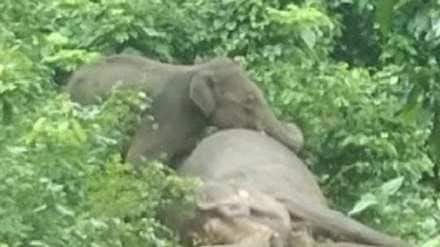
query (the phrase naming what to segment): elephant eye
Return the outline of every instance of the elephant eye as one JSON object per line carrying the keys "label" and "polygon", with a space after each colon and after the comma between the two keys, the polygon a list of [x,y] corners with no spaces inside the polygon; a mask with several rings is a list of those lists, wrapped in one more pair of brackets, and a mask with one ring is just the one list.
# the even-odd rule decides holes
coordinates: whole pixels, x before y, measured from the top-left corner
{"label": "elephant eye", "polygon": [[250,94],[249,94],[246,99],[244,103],[251,108],[253,108],[257,107],[258,104],[259,106],[260,101],[256,95]]}
{"label": "elephant eye", "polygon": [[213,88],[215,86],[216,82],[217,81],[215,77],[211,75],[210,75],[206,77],[207,81],[207,85],[211,88]]}
{"label": "elephant eye", "polygon": [[253,102],[245,102],[243,106],[244,107],[244,111],[247,113],[252,113],[254,112],[255,106]]}
{"label": "elephant eye", "polygon": [[255,96],[251,94],[247,94],[247,95],[245,99],[245,103],[253,103],[256,99],[256,97]]}

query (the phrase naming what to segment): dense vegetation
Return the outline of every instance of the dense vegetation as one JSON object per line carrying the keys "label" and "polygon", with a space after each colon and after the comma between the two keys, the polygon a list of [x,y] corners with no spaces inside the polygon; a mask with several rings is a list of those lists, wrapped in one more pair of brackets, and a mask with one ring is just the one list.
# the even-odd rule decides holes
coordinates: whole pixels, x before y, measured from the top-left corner
{"label": "dense vegetation", "polygon": [[177,178],[159,162],[152,162],[141,178],[132,176],[123,165],[118,151],[126,140],[130,126],[137,121],[136,112],[149,106],[144,96],[126,92],[116,92],[103,106],[79,107],[59,92],[67,76],[80,65],[99,56],[117,53],[128,47],[135,48],[147,56],[168,62],[192,63],[196,57],[223,55],[239,57],[251,76],[264,90],[275,111],[281,118],[298,123],[305,132],[307,152],[302,154],[319,177],[332,205],[369,224],[427,247],[440,246],[440,2],[435,0],[333,0],[233,0],[210,1],[112,0],[2,0],[0,6],[0,164],[0,246],[177,246],[171,233],[156,220],[161,208],[169,204],[187,203],[195,182]]}

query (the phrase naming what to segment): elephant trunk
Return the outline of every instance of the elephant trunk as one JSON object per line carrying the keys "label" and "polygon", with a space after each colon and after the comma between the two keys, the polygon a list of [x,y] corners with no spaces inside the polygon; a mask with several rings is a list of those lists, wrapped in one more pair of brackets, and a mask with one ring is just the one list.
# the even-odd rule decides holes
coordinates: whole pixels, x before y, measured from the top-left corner
{"label": "elephant trunk", "polygon": [[266,129],[265,127],[265,132],[274,138],[278,140],[289,148],[296,152],[300,151],[303,147],[304,142],[304,138],[302,132],[299,127],[292,123],[285,123],[276,119],[274,119],[270,125]]}

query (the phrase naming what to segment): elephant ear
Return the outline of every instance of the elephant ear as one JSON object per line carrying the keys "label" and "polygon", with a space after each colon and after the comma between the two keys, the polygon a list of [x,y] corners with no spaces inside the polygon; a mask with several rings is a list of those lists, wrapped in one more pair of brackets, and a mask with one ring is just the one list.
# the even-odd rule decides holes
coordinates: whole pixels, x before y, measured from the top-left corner
{"label": "elephant ear", "polygon": [[213,91],[213,77],[210,73],[206,72],[202,72],[194,75],[192,78],[190,85],[190,89],[189,96],[197,106],[201,109],[205,116],[209,117],[214,111],[216,105],[214,96]]}

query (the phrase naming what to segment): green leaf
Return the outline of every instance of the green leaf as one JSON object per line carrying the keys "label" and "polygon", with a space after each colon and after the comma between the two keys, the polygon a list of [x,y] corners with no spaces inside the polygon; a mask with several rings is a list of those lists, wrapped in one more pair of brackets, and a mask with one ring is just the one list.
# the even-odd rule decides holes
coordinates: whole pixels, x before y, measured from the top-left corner
{"label": "green leaf", "polygon": [[38,240],[34,240],[29,242],[30,246],[43,247],[49,247],[51,246],[42,241]]}
{"label": "green leaf", "polygon": [[440,160],[440,103],[440,99],[436,99],[435,111],[434,114],[433,125],[430,137],[429,138],[429,150],[434,160],[437,164]]}
{"label": "green leaf", "polygon": [[68,43],[69,39],[61,34],[61,33],[56,32],[54,33],[49,34],[46,38],[47,41],[53,43],[55,45],[64,45]]}
{"label": "green leaf", "polygon": [[377,24],[378,22],[380,30],[383,34],[387,34],[391,26],[391,22],[393,15],[393,9],[396,3],[398,3],[398,0],[380,0],[377,6],[376,7],[376,15],[375,20]]}
{"label": "green leaf", "polygon": [[381,190],[383,194],[388,195],[392,195],[396,193],[399,190],[403,183],[404,179],[404,177],[397,177],[385,183],[381,186]]}
{"label": "green leaf", "polygon": [[44,210],[48,208],[47,204],[44,204],[38,207],[31,211],[34,213],[37,213]]}
{"label": "green leaf", "polygon": [[14,155],[26,153],[25,152],[29,150],[25,147],[21,146],[10,146],[12,147],[7,147],[8,151],[13,154],[14,154]]}
{"label": "green leaf", "polygon": [[306,44],[309,49],[313,49],[315,45],[316,41],[316,37],[315,32],[308,28],[306,28],[302,30],[300,36],[301,34],[301,37]]}
{"label": "green leaf", "polygon": [[358,201],[350,212],[348,212],[348,215],[353,215],[358,214],[363,211],[372,206],[378,204],[377,198],[372,194],[370,193],[363,195],[359,201]]}
{"label": "green leaf", "polygon": [[82,143],[86,141],[87,139],[87,135],[82,127],[78,121],[74,120],[72,122],[73,131],[76,137],[77,138],[79,143]]}
{"label": "green leaf", "polygon": [[35,123],[33,127],[33,128],[35,131],[39,131],[43,130],[46,125],[47,121],[47,118],[45,117],[40,117]]}
{"label": "green leaf", "polygon": [[58,204],[56,204],[55,207],[57,211],[63,215],[73,217],[75,215],[74,211],[73,211],[62,205]]}

